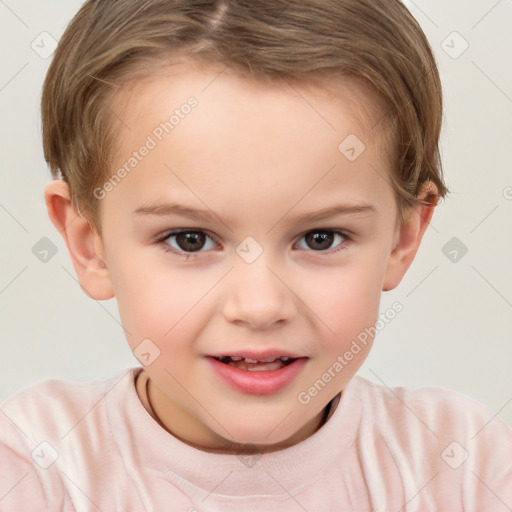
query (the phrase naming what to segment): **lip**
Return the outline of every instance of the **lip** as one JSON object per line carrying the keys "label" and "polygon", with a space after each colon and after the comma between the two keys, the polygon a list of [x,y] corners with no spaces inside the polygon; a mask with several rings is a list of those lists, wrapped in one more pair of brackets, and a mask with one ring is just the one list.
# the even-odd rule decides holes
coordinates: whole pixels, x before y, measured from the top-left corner
{"label": "lip", "polygon": [[[206,359],[211,365],[216,374],[225,382],[235,389],[243,393],[253,395],[269,395],[277,392],[289,385],[292,381],[302,370],[307,362],[308,358],[298,356],[295,361],[279,369],[274,370],[256,371],[243,370],[221,362],[213,357],[221,357],[219,356],[207,356]],[[278,357],[274,351],[271,355],[261,353],[253,353],[244,357],[256,359],[263,359],[271,357]],[[250,354],[247,352],[240,352],[232,355]],[[281,353],[278,355],[283,356],[288,354]],[[230,355],[225,353],[221,355]],[[291,355],[287,357],[295,357]]]}
{"label": "lip", "polygon": [[298,359],[305,356],[277,349],[257,350],[251,350],[247,349],[245,350],[237,350],[220,352],[218,353],[208,354],[207,357],[215,357],[220,358],[226,356],[239,356],[248,359],[258,360],[262,360],[270,358],[278,358],[286,356],[292,359]]}

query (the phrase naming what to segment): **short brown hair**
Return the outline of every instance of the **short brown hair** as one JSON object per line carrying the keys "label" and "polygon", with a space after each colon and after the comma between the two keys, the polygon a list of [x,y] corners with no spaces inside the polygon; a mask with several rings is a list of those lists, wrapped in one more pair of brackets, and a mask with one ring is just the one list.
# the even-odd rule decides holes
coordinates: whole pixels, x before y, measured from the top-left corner
{"label": "short brown hair", "polygon": [[58,45],[44,83],[41,103],[44,156],[55,178],[62,178],[69,184],[73,203],[97,226],[97,201],[93,192],[111,171],[112,146],[115,142],[111,104],[112,95],[141,76],[155,74],[165,63],[181,56],[195,62],[224,64],[247,78],[270,81],[287,80],[310,83],[345,77],[361,82],[377,99],[385,115],[379,124],[386,129],[392,167],[391,178],[401,219],[406,208],[417,204],[420,187],[427,182],[433,182],[439,191],[436,200],[448,192],[443,180],[439,144],[442,116],[442,90],[436,62],[426,36],[405,6],[397,0],[88,0],[69,24]]}

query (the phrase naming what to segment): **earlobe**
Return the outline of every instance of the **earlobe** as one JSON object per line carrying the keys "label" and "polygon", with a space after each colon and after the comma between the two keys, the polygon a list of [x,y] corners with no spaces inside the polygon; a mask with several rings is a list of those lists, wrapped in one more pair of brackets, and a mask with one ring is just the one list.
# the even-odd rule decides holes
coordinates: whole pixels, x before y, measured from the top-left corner
{"label": "earlobe", "polygon": [[437,197],[437,189],[433,183],[427,182],[418,196],[424,203],[410,209],[407,213],[403,222],[398,228],[397,239],[390,256],[386,270],[382,290],[387,291],[392,290],[398,286],[415,257],[424,234],[429,224],[435,209],[436,201],[432,201],[430,197]]}
{"label": "earlobe", "polygon": [[52,222],[62,236],[66,244],[81,287],[88,296],[96,300],[105,300],[114,297],[114,291],[106,263],[102,241],[100,236],[90,223],[79,214],[71,201],[68,185],[64,182],[56,180],[48,184],[45,190],[45,200],[49,216]]}

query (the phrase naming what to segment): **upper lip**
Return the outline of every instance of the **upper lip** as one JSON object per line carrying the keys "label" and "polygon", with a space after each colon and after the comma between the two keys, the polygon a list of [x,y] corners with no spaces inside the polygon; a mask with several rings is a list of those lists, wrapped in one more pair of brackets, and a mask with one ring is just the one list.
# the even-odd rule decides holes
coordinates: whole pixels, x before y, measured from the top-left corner
{"label": "upper lip", "polygon": [[209,357],[219,358],[228,356],[241,357],[246,359],[261,360],[273,358],[287,357],[293,359],[305,357],[286,350],[275,349],[259,350],[242,349],[238,350],[229,350],[222,352],[218,352],[206,355]]}

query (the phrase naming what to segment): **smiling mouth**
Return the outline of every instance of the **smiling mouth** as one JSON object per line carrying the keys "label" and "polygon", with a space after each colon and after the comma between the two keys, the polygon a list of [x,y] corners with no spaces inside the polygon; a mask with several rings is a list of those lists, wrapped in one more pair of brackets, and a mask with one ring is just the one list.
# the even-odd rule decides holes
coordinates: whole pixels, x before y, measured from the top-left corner
{"label": "smiling mouth", "polygon": [[222,356],[213,358],[227,365],[233,366],[239,369],[249,371],[266,371],[277,370],[293,363],[297,359],[285,356],[279,357],[275,357],[259,360],[244,358],[240,356]]}

